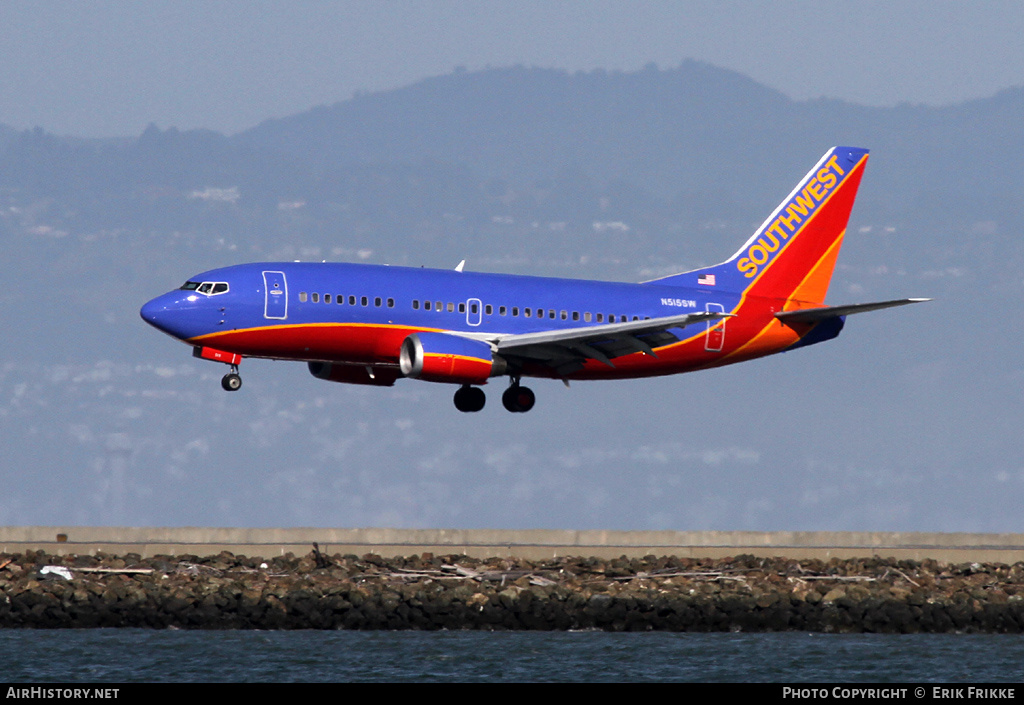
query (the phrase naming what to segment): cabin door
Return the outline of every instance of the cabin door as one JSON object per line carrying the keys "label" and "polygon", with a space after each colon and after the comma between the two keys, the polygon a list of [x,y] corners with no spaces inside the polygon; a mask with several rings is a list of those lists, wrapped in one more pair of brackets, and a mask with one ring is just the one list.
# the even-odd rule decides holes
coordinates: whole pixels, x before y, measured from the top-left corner
{"label": "cabin door", "polygon": [[264,271],[263,276],[265,287],[265,308],[264,317],[268,319],[287,319],[288,300],[286,279],[284,273],[279,271]]}

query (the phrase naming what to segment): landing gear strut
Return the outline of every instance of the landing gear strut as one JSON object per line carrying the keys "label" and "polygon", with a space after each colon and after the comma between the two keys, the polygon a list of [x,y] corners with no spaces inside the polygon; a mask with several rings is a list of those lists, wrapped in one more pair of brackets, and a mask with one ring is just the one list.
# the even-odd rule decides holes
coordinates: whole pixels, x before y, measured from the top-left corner
{"label": "landing gear strut", "polygon": [[512,378],[512,382],[506,391],[502,394],[502,402],[504,406],[508,411],[516,413],[523,413],[532,409],[535,403],[535,395],[531,389],[520,385],[518,378]]}
{"label": "landing gear strut", "polygon": [[238,371],[237,365],[231,365],[231,372],[227,374],[222,378],[221,383],[222,388],[226,391],[237,391],[242,385],[242,381]]}
{"label": "landing gear strut", "polygon": [[457,409],[462,412],[475,412],[479,411],[484,407],[486,400],[486,396],[482,389],[468,385],[464,385],[454,394],[454,402]]}

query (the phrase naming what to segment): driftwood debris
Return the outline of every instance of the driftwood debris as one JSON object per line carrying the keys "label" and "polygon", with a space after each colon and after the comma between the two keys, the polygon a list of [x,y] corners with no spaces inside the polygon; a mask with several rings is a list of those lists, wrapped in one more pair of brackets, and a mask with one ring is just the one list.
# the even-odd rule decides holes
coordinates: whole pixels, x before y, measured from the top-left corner
{"label": "driftwood debris", "polygon": [[154,573],[156,569],[150,568],[126,568],[122,569],[106,568],[84,567],[73,567],[63,566],[72,572],[107,574],[140,575],[146,575]]}

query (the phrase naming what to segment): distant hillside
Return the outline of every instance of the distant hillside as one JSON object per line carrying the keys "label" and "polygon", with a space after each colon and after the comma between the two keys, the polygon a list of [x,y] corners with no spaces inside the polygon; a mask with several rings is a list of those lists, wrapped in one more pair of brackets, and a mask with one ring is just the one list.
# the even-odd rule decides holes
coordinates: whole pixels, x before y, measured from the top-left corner
{"label": "distant hillside", "polygon": [[[734,221],[744,230],[761,217],[827,147],[844,143],[870,147],[874,156],[857,211],[867,220],[943,230],[965,227],[978,220],[1004,222],[1021,218],[1024,89],[1007,90],[993,97],[951,107],[867,108],[833,100],[796,102],[734,72],[691,61],[664,71],[652,66],[633,73],[597,71],[578,73],[520,67],[448,74],[397,90],[370,94],[261,125],[231,138],[209,131],[149,128],[135,140],[85,140],[56,137],[38,129],[19,133],[0,125],[0,189],[21,204],[42,198],[61,205],[60,218],[73,211],[78,229],[124,228],[227,231],[256,237],[262,250],[298,233],[339,240],[354,232],[374,232],[393,258],[415,230],[445,231],[462,245],[478,242],[495,217],[523,222],[566,223],[567,251],[579,250],[579,237],[594,221],[631,222],[635,232],[691,231],[708,221]],[[229,208],[201,195],[235,189]]]}
{"label": "distant hillside", "polygon": [[735,185],[736,172],[752,159],[748,146],[766,122],[787,123],[796,109],[786,97],[734,72],[689,61],[677,69],[660,71],[653,67],[634,73],[597,71],[572,74],[556,70],[517,67],[435,77],[396,91],[363,95],[329,107],[320,107],[291,118],[269,121],[236,137],[236,141],[253,148],[272,150],[303,158],[325,170],[369,163],[413,163],[432,161],[465,164],[481,177],[507,179],[520,183],[558,178],[560,174],[584,174],[603,185],[624,180],[667,195],[680,190]]}
{"label": "distant hillside", "polygon": [[519,187],[561,179],[590,180],[599,188],[625,184],[663,199],[695,194],[754,203],[779,198],[778,186],[760,177],[744,184],[743,173],[775,168],[780,174],[801,174],[809,160],[836,143],[871,147],[883,168],[872,166],[874,207],[885,207],[892,217],[904,217],[907,202],[938,207],[957,203],[956,214],[976,218],[995,209],[1013,208],[1024,182],[1020,161],[1024,154],[1024,87],[1004,91],[992,98],[944,108],[905,105],[895,108],[868,108],[834,100],[796,102],[737,73],[689,60],[673,70],[649,68],[633,73],[597,71],[573,74],[549,69],[507,68],[442,76],[392,91],[365,95],[288,118],[269,121],[232,139],[237,144],[300,158],[324,173],[369,164],[447,163],[467,167],[479,179],[506,180]]}

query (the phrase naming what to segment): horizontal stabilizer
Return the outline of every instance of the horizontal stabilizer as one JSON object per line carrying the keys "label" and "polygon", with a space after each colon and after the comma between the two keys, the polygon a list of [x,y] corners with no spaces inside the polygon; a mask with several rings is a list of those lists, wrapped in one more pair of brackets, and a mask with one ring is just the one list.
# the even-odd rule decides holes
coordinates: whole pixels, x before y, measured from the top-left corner
{"label": "horizontal stabilizer", "polygon": [[784,323],[815,323],[826,319],[866,312],[915,303],[929,301],[929,298],[911,298],[862,304],[856,304],[837,306],[831,306],[808,309],[794,310],[776,313],[775,317]]}

